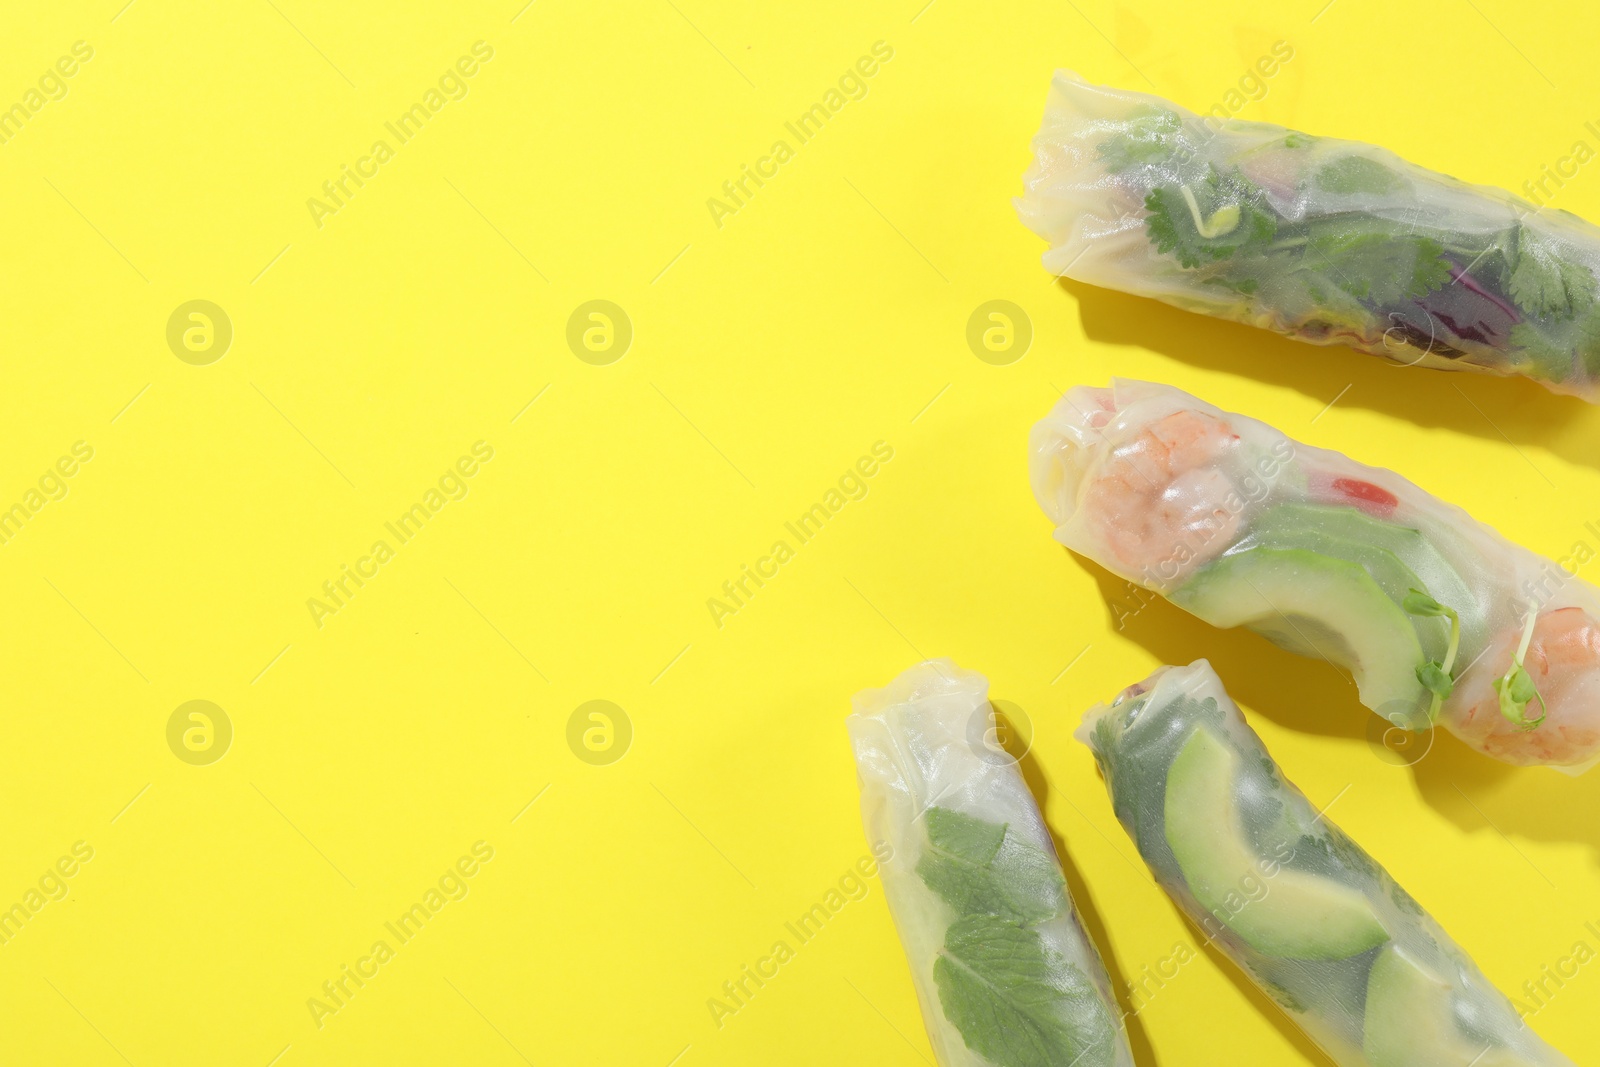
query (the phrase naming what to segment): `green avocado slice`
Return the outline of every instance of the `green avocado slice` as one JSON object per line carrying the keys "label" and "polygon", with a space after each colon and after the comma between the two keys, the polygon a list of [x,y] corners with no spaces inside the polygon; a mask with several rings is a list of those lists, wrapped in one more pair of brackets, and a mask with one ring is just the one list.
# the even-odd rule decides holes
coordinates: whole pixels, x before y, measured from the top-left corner
{"label": "green avocado slice", "polygon": [[[1398,605],[1410,588],[1417,588],[1461,614],[1464,639],[1470,648],[1485,637],[1476,598],[1459,573],[1434,544],[1417,529],[1381,520],[1351,506],[1287,502],[1265,509],[1251,526],[1248,539],[1273,547],[1302,547],[1362,564]],[[1442,620],[1433,620],[1442,635],[1449,629]],[[1398,571],[1387,560],[1392,556],[1405,571]]]}
{"label": "green avocado slice", "polygon": [[1298,653],[1329,660],[1352,673],[1363,704],[1414,730],[1427,727],[1428,694],[1415,675],[1426,659],[1411,618],[1388,596],[1362,565],[1303,549],[1257,547],[1217,558],[1172,594],[1172,600],[1206,622],[1221,627],[1245,626]]}
{"label": "green avocado slice", "polygon": [[1364,1024],[1363,1052],[1373,1067],[1529,1067],[1532,1062],[1507,1048],[1474,1044],[1461,1033],[1451,1014],[1451,984],[1435,976],[1393,944],[1378,955],[1368,978]]}
{"label": "green avocado slice", "polygon": [[[1165,837],[1196,900],[1255,949],[1267,955],[1292,959],[1331,960],[1355,956],[1387,941],[1389,935],[1364,895],[1358,890],[1307,872],[1279,867],[1270,877],[1244,836],[1234,791],[1240,756],[1206,727],[1192,734],[1169,768],[1164,805]],[[1260,895],[1247,891],[1253,885]]]}

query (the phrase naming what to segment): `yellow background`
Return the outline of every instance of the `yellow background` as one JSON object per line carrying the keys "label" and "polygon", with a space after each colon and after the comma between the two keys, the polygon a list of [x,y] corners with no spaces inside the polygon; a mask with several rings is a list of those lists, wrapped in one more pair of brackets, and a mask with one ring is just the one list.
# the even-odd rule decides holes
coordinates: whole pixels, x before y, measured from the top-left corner
{"label": "yellow background", "polygon": [[[1063,387],[1119,374],[1168,381],[1306,440],[1392,467],[1543,553],[1565,555],[1600,515],[1600,412],[1525,384],[1405,370],[1049,279],[1011,207],[1054,67],[1209,109],[1280,39],[1295,55],[1239,115],[1376,142],[1459,177],[1517,189],[1595,133],[1594,13],[1579,3],[1016,3],[735,4],[698,0],[315,4],[302,0],[101,0],[10,9],[0,41],[0,106],[19,99],[79,39],[95,54],[0,152],[4,374],[0,398],[0,506],[10,506],[79,439],[95,454],[0,553],[0,645],[6,649],[0,907],[18,900],[80,839],[95,855],[0,951],[0,1062],[92,1064],[920,1064],[929,1057],[907,969],[876,880],[720,1029],[705,1004],[866,853],[843,722],[850,695],[934,654],[980,671],[1037,726],[1031,764],[1082,908],[1120,983],[1194,938],[1143,871],[1072,728],[1081,712],[1166,661],[1211,657],[1291,777],[1406,884],[1508,994],[1568,954],[1600,917],[1600,779],[1496,766],[1445,737],[1411,769],[1378,759],[1352,688],[1329,669],[1152,604],[1118,630],[1107,603],[1123,586],[1055,545],[1026,485],[1023,440]],[[1130,1023],[1140,1064],[1317,1063],[1318,1056],[1218,957],[1192,961]],[[319,629],[306,605],[479,439],[496,450],[469,486]],[[715,626],[706,604],[880,439],[895,458],[736,615]],[[881,39],[895,54],[839,114],[719,229],[705,203]],[[480,39],[495,50],[454,100],[319,229],[306,204]],[[337,1013],[314,1023],[308,1003],[480,839],[495,857]],[[1536,1016],[1535,1028],[1580,1062],[1600,1057],[1600,963],[1591,963]],[[1036,332],[1030,352],[1009,367],[980,363],[963,338],[972,309],[997,297],[1023,306]],[[191,699],[215,701],[233,722],[232,750],[208,767],[181,763],[165,741],[168,716]],[[192,367],[166,347],[167,317],[192,298],[225,308],[235,336],[222,360]],[[623,306],[635,335],[621,361],[593,367],[566,346],[567,317],[592,298]],[[635,734],[621,761],[593,767],[567,747],[568,716],[596,698],[624,708]],[[1600,164],[1579,172],[1553,203],[1600,220]]]}

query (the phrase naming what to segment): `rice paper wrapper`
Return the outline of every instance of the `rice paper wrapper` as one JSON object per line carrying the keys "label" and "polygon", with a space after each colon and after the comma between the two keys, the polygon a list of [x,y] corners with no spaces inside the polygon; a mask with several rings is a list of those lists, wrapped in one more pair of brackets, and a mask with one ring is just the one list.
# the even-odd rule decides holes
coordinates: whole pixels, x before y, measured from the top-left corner
{"label": "rice paper wrapper", "polygon": [[1570,1067],[1571,1061],[1542,1041],[1437,922],[1381,866],[1290,783],[1247,723],[1206,660],[1183,667],[1164,667],[1111,702],[1089,710],[1076,736],[1095,752],[1117,815],[1158,882],[1195,926],[1251,979],[1341,1067]]}
{"label": "rice paper wrapper", "polygon": [[1103,963],[1076,916],[1047,828],[1014,760],[993,743],[987,680],[944,659],[909,668],[885,688],[859,693],[847,724],[859,772],[864,822],[869,840],[889,843],[893,856],[880,865],[880,878],[909,962],[929,1038],[941,1067],[1070,1063],[1083,1067],[1131,1067],[1133,1061]]}
{"label": "rice paper wrapper", "polygon": [[1344,344],[1403,364],[1531,377],[1553,390],[1600,401],[1600,229],[1565,211],[1544,209],[1503,190],[1472,184],[1414,165],[1385,148],[1253,122],[1198,115],[1158,97],[1091,84],[1063,70],[1054,79],[1017,210],[1022,222],[1051,244],[1042,261],[1050,272],[1323,345]]}

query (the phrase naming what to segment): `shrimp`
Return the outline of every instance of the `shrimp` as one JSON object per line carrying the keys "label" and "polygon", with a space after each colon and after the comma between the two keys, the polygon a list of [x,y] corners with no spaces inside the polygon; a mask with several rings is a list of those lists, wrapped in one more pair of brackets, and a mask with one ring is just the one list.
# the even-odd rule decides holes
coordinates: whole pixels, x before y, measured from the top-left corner
{"label": "shrimp", "polygon": [[[1580,769],[1600,758],[1600,622],[1577,606],[1544,611],[1537,619],[1524,664],[1547,708],[1544,720],[1531,729],[1521,728],[1502,715],[1494,681],[1506,675],[1523,628],[1519,625],[1499,635],[1457,682],[1443,713],[1452,731],[1475,748],[1505,762],[1522,765],[1547,764]],[[1537,700],[1528,710],[1530,716],[1538,716]]]}
{"label": "shrimp", "polygon": [[1228,548],[1240,526],[1242,506],[1229,506],[1243,499],[1227,473],[1225,461],[1241,440],[1225,421],[1203,411],[1181,408],[1145,427],[1131,440],[1114,446],[1105,456],[1084,489],[1079,507],[1099,540],[1119,563],[1157,588],[1175,581]]}

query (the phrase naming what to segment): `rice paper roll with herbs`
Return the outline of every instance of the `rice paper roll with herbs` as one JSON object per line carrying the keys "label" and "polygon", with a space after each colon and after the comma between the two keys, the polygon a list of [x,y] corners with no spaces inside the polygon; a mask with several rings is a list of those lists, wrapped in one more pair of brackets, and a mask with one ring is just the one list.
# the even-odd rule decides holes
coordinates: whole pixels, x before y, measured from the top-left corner
{"label": "rice paper roll with herbs", "polygon": [[857,694],[848,724],[859,774],[868,840],[886,843],[893,856],[880,865],[880,879],[908,958],[928,1035],[941,1067],[1134,1067],[1119,1011],[1099,954],[1077,919],[1049,832],[1014,760],[989,742],[993,721],[984,677],[938,659],[909,669],[885,688]]}
{"label": "rice paper roll with herbs", "polygon": [[1600,591],[1389,470],[1368,467],[1336,452],[1301,444],[1258,420],[1223,411],[1171,386],[1117,379],[1108,388],[1072,387],[1031,433],[1030,461],[1033,489],[1061,544],[1219,627],[1248,627],[1291,651],[1332,661],[1353,674],[1362,703],[1401,729],[1424,732],[1440,724],[1480,752],[1512,764],[1546,764],[1577,774],[1600,759]]}
{"label": "rice paper roll with herbs", "polygon": [[1540,1040],[1471,959],[1382,866],[1311,804],[1284,776],[1206,661],[1166,668],[1087,714],[1076,736],[1094,752],[1119,819],[1157,880],[1191,921],[1238,966],[1340,1067],[1573,1067],[1570,1060]]}
{"label": "rice paper roll with herbs", "polygon": [[1066,71],[1057,72],[1017,208],[1024,224],[1051,243],[1043,264],[1054,273],[1094,285],[1158,299],[1182,308],[1263,328],[1315,344],[1343,344],[1406,364],[1531,377],[1555,391],[1600,401],[1600,229],[1565,211],[1542,209],[1504,190],[1471,184],[1419,167],[1376,145],[1310,135],[1268,124],[1199,116],[1158,97],[1093,85]]}

